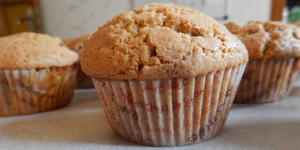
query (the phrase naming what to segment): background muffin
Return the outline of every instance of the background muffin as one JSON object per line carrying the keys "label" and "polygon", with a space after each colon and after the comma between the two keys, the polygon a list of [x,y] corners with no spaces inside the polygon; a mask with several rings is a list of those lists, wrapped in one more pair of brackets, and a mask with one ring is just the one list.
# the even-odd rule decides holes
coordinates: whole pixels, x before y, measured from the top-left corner
{"label": "background muffin", "polygon": [[101,27],[93,34],[80,55],[83,71],[92,78],[108,120],[113,129],[125,138],[141,144],[159,146],[170,146],[190,144],[208,139],[216,135],[221,129],[225,122],[238,85],[248,59],[247,51],[243,44],[222,25],[209,16],[199,11],[170,4],[153,3],[146,5],[142,5],[131,11],[118,15]]}
{"label": "background muffin", "polygon": [[62,42],[59,38],[54,38],[44,34],[26,32],[24,33],[16,34],[0,38],[0,111],[0,115],[17,115],[28,114],[50,110],[63,106],[69,103],[71,100],[75,86],[76,68],[74,64],[78,59],[78,54],[69,50]]}
{"label": "background muffin", "polygon": [[[70,49],[75,51],[79,53],[80,55],[80,50],[84,48],[85,46],[85,44],[90,37],[92,35],[86,35],[84,36],[83,36],[76,38],[65,40],[63,41],[66,46],[70,48]],[[76,87],[79,88],[94,88],[94,86],[91,77],[87,76],[81,69],[81,65],[78,65],[77,78],[76,83]]]}
{"label": "background muffin", "polygon": [[240,39],[245,45],[248,50],[250,60],[241,81],[235,100],[238,103],[252,103],[273,102],[288,95],[291,89],[293,83],[296,78],[299,71],[300,41],[300,30],[293,25],[276,22],[267,22],[251,21],[243,26],[237,24],[233,22],[226,24],[226,27]]}

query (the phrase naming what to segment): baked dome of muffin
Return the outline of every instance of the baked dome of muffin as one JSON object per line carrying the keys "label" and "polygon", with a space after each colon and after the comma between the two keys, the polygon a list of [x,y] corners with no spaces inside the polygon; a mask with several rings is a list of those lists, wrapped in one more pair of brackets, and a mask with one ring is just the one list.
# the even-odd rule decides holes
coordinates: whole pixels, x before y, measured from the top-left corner
{"label": "baked dome of muffin", "polygon": [[137,80],[181,77],[193,77],[202,74],[202,75],[219,70],[223,70],[243,64],[248,61],[248,54],[246,49],[239,39],[230,33],[225,26],[219,23],[211,17],[199,11],[190,8],[177,6],[178,5],[159,3],[152,3],[139,6],[132,11],[120,14],[109,21],[104,25],[98,28],[98,31],[93,34],[82,51],[80,58],[83,71],[88,75],[95,78],[104,79],[139,79]]}
{"label": "baked dome of muffin", "polygon": [[41,68],[60,67],[67,66],[71,65],[78,60],[79,57],[77,53],[73,52],[66,47],[59,38],[48,36],[50,35],[28,32],[25,32],[16,34],[0,38],[0,69],[5,70],[22,70],[38,68],[43,69]]}
{"label": "baked dome of muffin", "polygon": [[300,28],[298,28],[292,24],[288,24],[280,22],[268,21],[264,22],[258,21],[251,21],[246,24],[242,26],[234,22],[228,23],[224,25],[243,42],[247,49],[249,53],[249,60],[262,59],[280,59],[287,58],[300,57]]}
{"label": "baked dome of muffin", "polygon": [[79,51],[83,48],[85,47],[85,43],[87,42],[91,35],[92,34],[87,34],[89,35],[86,35],[75,38],[64,40],[63,41],[64,44],[70,49],[78,52]]}

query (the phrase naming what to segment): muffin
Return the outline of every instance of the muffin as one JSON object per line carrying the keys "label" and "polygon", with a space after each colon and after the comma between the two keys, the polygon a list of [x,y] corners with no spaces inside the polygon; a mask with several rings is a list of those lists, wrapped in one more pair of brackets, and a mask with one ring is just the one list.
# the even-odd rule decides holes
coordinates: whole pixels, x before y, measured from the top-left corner
{"label": "muffin", "polygon": [[[300,78],[300,60],[297,64],[296,62],[295,70],[298,71],[298,76],[296,80],[299,80]],[[296,26],[298,28],[300,28],[300,22],[299,21],[295,21],[297,22],[290,23]]]}
{"label": "muffin", "polygon": [[92,77],[94,84],[109,123],[114,130],[123,137],[134,142],[146,145],[159,146],[167,146],[186,145],[209,139],[219,133],[226,120],[238,86],[248,59],[248,53],[243,44],[222,25],[209,16],[199,11],[171,4],[157,3],[152,3],[139,6],[133,10],[116,16],[99,28],[90,38],[80,56],[82,68],[87,75]]}
{"label": "muffin", "polygon": [[251,21],[243,26],[233,22],[226,24],[226,27],[242,41],[248,50],[249,54],[249,60],[235,99],[234,102],[239,103],[257,103],[274,102],[286,96],[290,93],[293,83],[299,73],[300,40],[300,30],[293,25],[277,22],[269,22]]}
{"label": "muffin", "polygon": [[78,54],[69,50],[62,42],[59,38],[54,38],[47,35],[28,32],[25,32],[0,38],[0,115],[3,116],[18,115],[29,114],[51,110],[67,105],[71,100],[75,86],[76,72],[77,68],[75,62],[78,61]]}
{"label": "muffin", "polygon": [[[68,48],[74,51],[75,51],[80,54],[81,48],[82,50],[85,46],[85,44],[91,35],[89,34],[90,35],[86,35],[76,38],[65,40],[63,42]],[[81,65],[79,65],[78,64],[78,69],[76,83],[76,88],[94,88],[94,86],[91,77],[87,76],[81,69]],[[80,64],[80,62],[78,63]]]}

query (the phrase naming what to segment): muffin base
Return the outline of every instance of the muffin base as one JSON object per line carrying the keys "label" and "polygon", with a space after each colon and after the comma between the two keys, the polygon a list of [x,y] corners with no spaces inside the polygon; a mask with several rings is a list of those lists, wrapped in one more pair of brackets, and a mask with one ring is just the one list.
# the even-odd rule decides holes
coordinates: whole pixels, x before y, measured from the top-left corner
{"label": "muffin base", "polygon": [[92,78],[97,91],[108,121],[111,127],[124,138],[143,145],[160,146],[171,146],[192,144],[209,139],[218,134],[225,123],[238,86],[246,65],[241,66],[223,71],[219,71],[206,75],[202,75],[192,78],[179,78],[155,80],[150,80],[140,81],[136,80],[130,81],[104,81]]}
{"label": "muffin base", "polygon": [[266,60],[252,60],[248,62],[245,72],[243,76],[236,96],[234,102],[237,103],[260,103],[273,102],[287,96],[291,92],[293,82],[295,81],[299,72],[299,58],[292,58],[290,59]]}
{"label": "muffin base", "polygon": [[62,67],[46,69],[36,70],[35,69],[29,70],[0,70],[0,115],[3,116],[21,115],[34,113],[52,110],[66,105],[72,100],[73,94],[76,82],[76,75],[77,67],[71,66],[67,67]]}
{"label": "muffin base", "polygon": [[91,77],[87,76],[81,69],[80,64],[77,72],[76,88],[79,89],[90,88],[94,88],[94,85]]}

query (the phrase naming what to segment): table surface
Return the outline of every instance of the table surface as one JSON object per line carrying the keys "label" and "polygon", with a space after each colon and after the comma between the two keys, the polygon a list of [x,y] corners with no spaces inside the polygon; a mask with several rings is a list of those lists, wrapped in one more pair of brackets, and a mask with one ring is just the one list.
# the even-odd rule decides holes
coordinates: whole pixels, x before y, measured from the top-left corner
{"label": "table surface", "polygon": [[[122,138],[110,128],[100,104],[95,89],[89,89],[87,90],[76,90],[73,101],[66,107],[52,111],[30,115],[9,117],[0,117],[0,150],[13,150],[17,149],[36,150],[61,150],[106,149],[114,150],[121,149],[128,149],[132,150],[137,149],[150,149],[154,148],[133,143]],[[295,84],[290,96],[274,103],[260,104],[234,104],[231,109],[229,116],[225,125],[219,135],[207,141],[200,143],[186,146],[174,147],[165,147],[159,149],[185,149],[190,150],[194,149],[211,150],[254,150],[258,149],[267,150],[296,150],[300,149],[300,79]]]}

